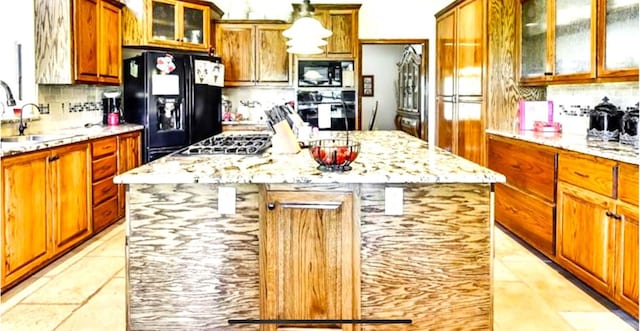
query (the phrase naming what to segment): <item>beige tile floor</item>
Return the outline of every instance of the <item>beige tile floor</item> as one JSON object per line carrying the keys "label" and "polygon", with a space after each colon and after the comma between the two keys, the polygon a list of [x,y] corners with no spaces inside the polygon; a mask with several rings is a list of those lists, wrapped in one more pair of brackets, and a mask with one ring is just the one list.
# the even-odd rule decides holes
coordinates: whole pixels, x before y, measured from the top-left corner
{"label": "beige tile floor", "polygon": [[[122,220],[8,292],[2,293],[0,309],[0,331],[47,330],[106,330],[110,331],[125,330],[124,224]],[[496,331],[536,330],[599,331],[615,331],[638,330],[638,322],[622,312],[582,285],[577,285],[565,277],[566,273],[553,266],[549,261],[531,252],[499,228],[495,230],[495,259],[494,278],[495,300],[494,318]]]}

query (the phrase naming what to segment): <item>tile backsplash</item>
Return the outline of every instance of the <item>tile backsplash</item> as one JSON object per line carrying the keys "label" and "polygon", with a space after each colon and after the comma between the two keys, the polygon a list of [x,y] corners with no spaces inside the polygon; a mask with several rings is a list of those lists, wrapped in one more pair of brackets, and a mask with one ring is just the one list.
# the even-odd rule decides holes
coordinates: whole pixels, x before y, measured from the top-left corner
{"label": "tile backsplash", "polygon": [[623,110],[633,106],[640,101],[639,86],[638,82],[623,82],[619,83],[578,84],[572,85],[553,85],[547,87],[547,100],[552,100],[554,104],[554,121],[562,123],[564,133],[577,134],[582,134],[586,135],[589,123],[589,110],[593,108],[600,103],[605,96],[610,100],[608,101]]}
{"label": "tile backsplash", "polygon": [[[119,86],[70,85],[38,85],[38,104],[42,107],[41,111],[40,120],[30,122],[26,133],[44,132],[69,128],[80,127],[87,123],[97,123],[102,121],[102,94],[107,91],[117,91],[121,90]],[[17,134],[17,124],[13,123],[2,124],[2,136]]]}

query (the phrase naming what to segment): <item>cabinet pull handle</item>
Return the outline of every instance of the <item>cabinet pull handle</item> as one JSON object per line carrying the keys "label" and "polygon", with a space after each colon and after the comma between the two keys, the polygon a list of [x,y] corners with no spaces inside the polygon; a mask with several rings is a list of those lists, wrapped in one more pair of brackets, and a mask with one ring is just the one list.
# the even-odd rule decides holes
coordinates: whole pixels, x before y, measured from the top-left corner
{"label": "cabinet pull handle", "polygon": [[581,172],[574,171],[574,174],[580,177],[586,178],[590,177],[588,175],[580,173]]}
{"label": "cabinet pull handle", "polygon": [[612,217],[615,215],[610,211],[606,211],[605,215],[608,217]]}
{"label": "cabinet pull handle", "polygon": [[616,220],[621,220],[622,218],[622,216],[618,214],[616,214],[610,211],[606,211],[606,216],[610,217]]}
{"label": "cabinet pull handle", "polygon": [[51,162],[58,160],[60,158],[59,155],[55,155],[50,157],[49,157],[48,161]]}
{"label": "cabinet pull handle", "polygon": [[544,76],[551,76],[554,74],[551,72],[544,72]]}
{"label": "cabinet pull handle", "polygon": [[276,209],[275,208],[275,204],[274,202],[270,202],[267,204],[267,208],[270,210]]}

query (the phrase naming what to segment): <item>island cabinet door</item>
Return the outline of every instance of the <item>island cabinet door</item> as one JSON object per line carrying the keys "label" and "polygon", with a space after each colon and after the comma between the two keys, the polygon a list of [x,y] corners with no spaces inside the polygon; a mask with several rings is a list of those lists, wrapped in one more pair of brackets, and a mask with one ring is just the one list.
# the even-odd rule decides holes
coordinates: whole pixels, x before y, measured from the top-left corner
{"label": "island cabinet door", "polygon": [[360,310],[359,297],[359,243],[355,238],[357,230],[353,215],[353,199],[351,193],[269,191],[264,193],[261,208],[260,243],[260,278],[261,284],[260,309],[261,320],[307,320],[296,323],[279,323],[261,325],[261,331],[272,331],[290,328],[297,330],[355,330],[351,324],[328,324],[321,321],[341,319],[358,319]]}

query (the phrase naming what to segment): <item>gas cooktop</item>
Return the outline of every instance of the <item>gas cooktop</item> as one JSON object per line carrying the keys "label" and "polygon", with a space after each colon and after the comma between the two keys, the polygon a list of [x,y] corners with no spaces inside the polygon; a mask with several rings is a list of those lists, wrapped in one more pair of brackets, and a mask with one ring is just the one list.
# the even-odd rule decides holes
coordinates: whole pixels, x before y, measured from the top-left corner
{"label": "gas cooktop", "polygon": [[234,134],[210,137],[186,148],[178,153],[180,155],[213,155],[217,154],[234,155],[255,155],[260,154],[271,146],[271,134]]}

